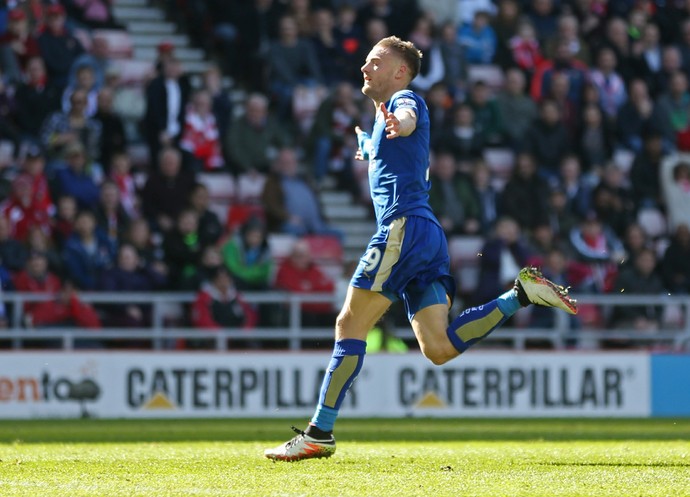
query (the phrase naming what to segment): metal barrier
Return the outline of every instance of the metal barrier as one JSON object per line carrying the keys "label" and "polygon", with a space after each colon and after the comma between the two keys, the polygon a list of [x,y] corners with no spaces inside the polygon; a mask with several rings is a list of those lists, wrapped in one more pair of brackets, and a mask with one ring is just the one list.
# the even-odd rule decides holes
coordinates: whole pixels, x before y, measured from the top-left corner
{"label": "metal barrier", "polygon": [[[46,301],[55,297],[48,294],[5,292],[0,299],[12,308],[12,319],[7,330],[0,330],[0,340],[10,340],[12,349],[22,349],[24,341],[52,339],[59,340],[64,350],[72,350],[77,340],[101,341],[119,339],[150,341],[153,350],[166,350],[175,339],[212,339],[216,350],[228,350],[228,340],[247,341],[286,340],[290,350],[300,350],[306,340],[333,340],[333,328],[303,328],[301,303],[333,303],[337,309],[340,304],[332,294],[295,294],[271,291],[243,293],[243,297],[249,304],[280,304],[288,309],[288,326],[279,328],[261,327],[249,330],[241,329],[208,330],[165,326],[165,306],[191,304],[195,298],[194,293],[143,293],[89,292],[78,295],[82,301],[94,304],[146,304],[152,306],[152,325],[148,328],[105,328],[98,330],[59,327],[23,328],[23,304],[27,302]],[[595,305],[605,310],[617,306],[659,306],[663,308],[673,307],[681,318],[681,326],[648,332],[631,329],[586,328],[572,329],[570,316],[563,312],[554,312],[555,323],[552,328],[530,328],[512,327],[490,335],[486,340],[489,344],[500,341],[517,350],[524,350],[532,340],[547,342],[553,349],[580,348],[596,348],[601,340],[623,340],[642,346],[662,347],[671,350],[683,350],[690,347],[690,296],[606,295],[576,295],[579,305]],[[408,326],[398,328],[395,332],[398,337],[411,340],[415,338],[412,331]]]}

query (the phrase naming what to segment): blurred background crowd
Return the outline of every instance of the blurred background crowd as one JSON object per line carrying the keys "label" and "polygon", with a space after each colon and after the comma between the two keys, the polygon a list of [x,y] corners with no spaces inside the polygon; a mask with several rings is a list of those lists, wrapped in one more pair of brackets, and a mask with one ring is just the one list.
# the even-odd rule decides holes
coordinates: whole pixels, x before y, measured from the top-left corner
{"label": "blurred background crowd", "polygon": [[[521,265],[537,264],[552,281],[572,287],[572,293],[688,294],[690,284],[690,154],[690,1],[668,0],[64,0],[58,2],[5,0],[0,10],[0,274],[3,291],[53,292],[54,300],[25,304],[22,326],[146,327],[152,318],[146,305],[90,305],[80,300],[80,292],[188,291],[197,299],[177,317],[178,324],[207,328],[281,325],[274,311],[245,303],[241,294],[274,289],[308,293],[340,291],[374,227],[353,244],[353,224],[335,222],[329,215],[330,199],[346,199],[343,218],[355,212],[372,225],[365,164],[355,161],[354,125],[371,128],[374,106],[360,93],[362,64],[373,44],[389,34],[413,41],[424,53],[421,71],[411,87],[426,98],[431,118],[431,204],[449,237],[462,306],[488,301],[510,286]],[[133,70],[129,25],[115,14],[124,3],[159,8],[210,62],[203,70],[186,71],[175,42],[163,40],[155,46],[156,63]],[[654,305],[603,308],[584,305],[572,327],[610,327],[648,332],[684,324],[684,316]],[[330,304],[303,304],[305,325],[330,326],[335,309]],[[515,326],[552,327],[555,318],[549,310],[535,309]]]}

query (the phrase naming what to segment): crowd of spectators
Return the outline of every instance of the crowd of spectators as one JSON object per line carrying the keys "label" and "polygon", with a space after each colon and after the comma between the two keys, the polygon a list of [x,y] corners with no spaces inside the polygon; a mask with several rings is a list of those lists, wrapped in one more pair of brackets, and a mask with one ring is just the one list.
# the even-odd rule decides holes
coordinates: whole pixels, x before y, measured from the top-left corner
{"label": "crowd of spectators", "polygon": [[[288,258],[275,259],[267,242],[272,233],[343,238],[324,216],[317,192],[330,180],[368,206],[366,165],[355,161],[354,126],[371,127],[374,109],[358,90],[362,80],[359,69],[373,43],[390,34],[411,40],[425,52],[420,73],[411,86],[427,100],[431,121],[431,203],[449,237],[483,237],[479,276],[463,303],[490,298],[511,283],[520,265],[537,263],[554,281],[570,284],[575,292],[689,293],[690,199],[690,8],[686,2],[559,0],[156,0],[217,63],[200,75],[186,74],[170,42],[159,45],[157,62],[141,83],[139,98],[120,79],[100,30],[120,29],[109,0],[7,1],[0,8],[0,279],[4,290],[52,291],[55,301],[25,307],[25,327],[69,323],[81,326],[144,326],[151,322],[150,307],[135,305],[89,306],[79,301],[79,291],[193,291],[199,293],[183,324],[201,327],[253,327],[265,313],[243,301],[242,292],[275,289],[332,292],[338,283],[319,271],[304,243],[296,243]],[[664,317],[658,308],[593,309],[585,308],[575,326],[599,325],[647,330],[663,327]],[[235,187],[221,216],[201,176],[227,175]],[[308,319],[321,324],[331,309],[304,307]],[[534,311],[530,324],[549,326],[554,316]],[[232,99],[227,80],[246,97],[239,104]],[[131,145],[145,144],[145,159],[132,156]]]}

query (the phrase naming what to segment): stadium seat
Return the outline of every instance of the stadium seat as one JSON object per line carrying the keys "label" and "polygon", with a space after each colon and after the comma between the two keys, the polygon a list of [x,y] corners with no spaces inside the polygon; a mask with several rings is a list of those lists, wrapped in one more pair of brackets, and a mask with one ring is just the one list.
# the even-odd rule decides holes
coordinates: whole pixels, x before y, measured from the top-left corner
{"label": "stadium seat", "polygon": [[488,64],[486,65],[470,65],[468,69],[468,80],[470,85],[478,81],[483,81],[494,92],[496,92],[503,88],[504,82],[504,76],[503,71],[500,66]]}
{"label": "stadium seat", "polygon": [[235,232],[238,228],[251,218],[265,219],[263,207],[257,204],[252,204],[232,203],[228,208],[226,204],[227,213],[224,217],[226,230],[231,233]]}
{"label": "stadium seat", "polygon": [[510,178],[514,167],[515,159],[515,154],[510,148],[504,148],[495,147],[491,148],[486,148],[483,152],[483,158],[491,172],[492,180],[492,184],[498,191],[502,191],[504,186]]}
{"label": "stadium seat", "polygon": [[645,208],[638,211],[637,221],[646,235],[653,239],[659,238],[667,235],[667,224],[666,219],[662,213],[657,208]]}
{"label": "stadium seat", "polygon": [[458,289],[461,294],[468,294],[475,290],[479,281],[481,249],[484,243],[484,238],[480,236],[454,236],[449,239],[449,252],[451,260],[451,270],[456,274],[458,281]]}
{"label": "stadium seat", "polygon": [[312,254],[316,262],[320,264],[333,264],[342,265],[344,258],[344,253],[342,245],[337,237],[328,235],[309,235],[302,238],[309,244],[311,254]]}
{"label": "stadium seat", "polygon": [[112,67],[116,70],[119,75],[121,84],[126,85],[143,85],[145,81],[151,78],[154,72],[154,66],[152,62],[132,59],[115,59],[111,61]]}
{"label": "stadium seat", "polygon": [[225,202],[227,206],[234,198],[236,191],[235,181],[232,175],[228,173],[199,173],[197,176],[197,181],[207,187],[212,202],[219,203]]}
{"label": "stadium seat", "polygon": [[277,264],[281,261],[288,257],[292,249],[294,243],[297,237],[291,234],[273,233],[268,235],[268,243],[270,252],[274,260]]}
{"label": "stadium seat", "polygon": [[97,38],[106,40],[108,49],[107,53],[109,58],[114,59],[128,59],[132,57],[133,53],[133,45],[129,34],[123,30],[101,29],[97,29],[92,32],[93,39],[97,39]]}

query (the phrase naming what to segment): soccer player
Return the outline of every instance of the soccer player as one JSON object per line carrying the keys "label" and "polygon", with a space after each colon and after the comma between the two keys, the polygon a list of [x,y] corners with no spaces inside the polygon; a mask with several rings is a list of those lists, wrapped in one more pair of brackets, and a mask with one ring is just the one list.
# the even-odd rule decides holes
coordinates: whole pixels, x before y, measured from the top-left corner
{"label": "soccer player", "polygon": [[364,79],[362,92],[372,100],[378,112],[371,135],[356,127],[359,148],[355,157],[368,161],[371,192],[378,228],[352,277],[346,298],[335,325],[335,346],[321,388],[319,401],[311,421],[305,431],[292,427],[298,435],[278,447],[266,450],[264,454],[268,459],[290,461],[331,456],[335,451],[334,424],[345,395],[361,369],[365,353],[367,334],[395,300],[402,300],[422,352],[435,365],[443,364],[459,355],[501,325],[521,307],[531,303],[559,308],[571,314],[577,313],[576,302],[568,297],[567,290],[548,281],[535,268],[522,268],[517,277],[513,288],[489,303],[465,310],[449,324],[448,313],[456,286],[449,272],[449,258],[446,237],[428,204],[429,174],[429,117],[425,101],[406,88],[419,71],[422,54],[412,43],[392,36],[383,39],[374,46],[361,69]]}

